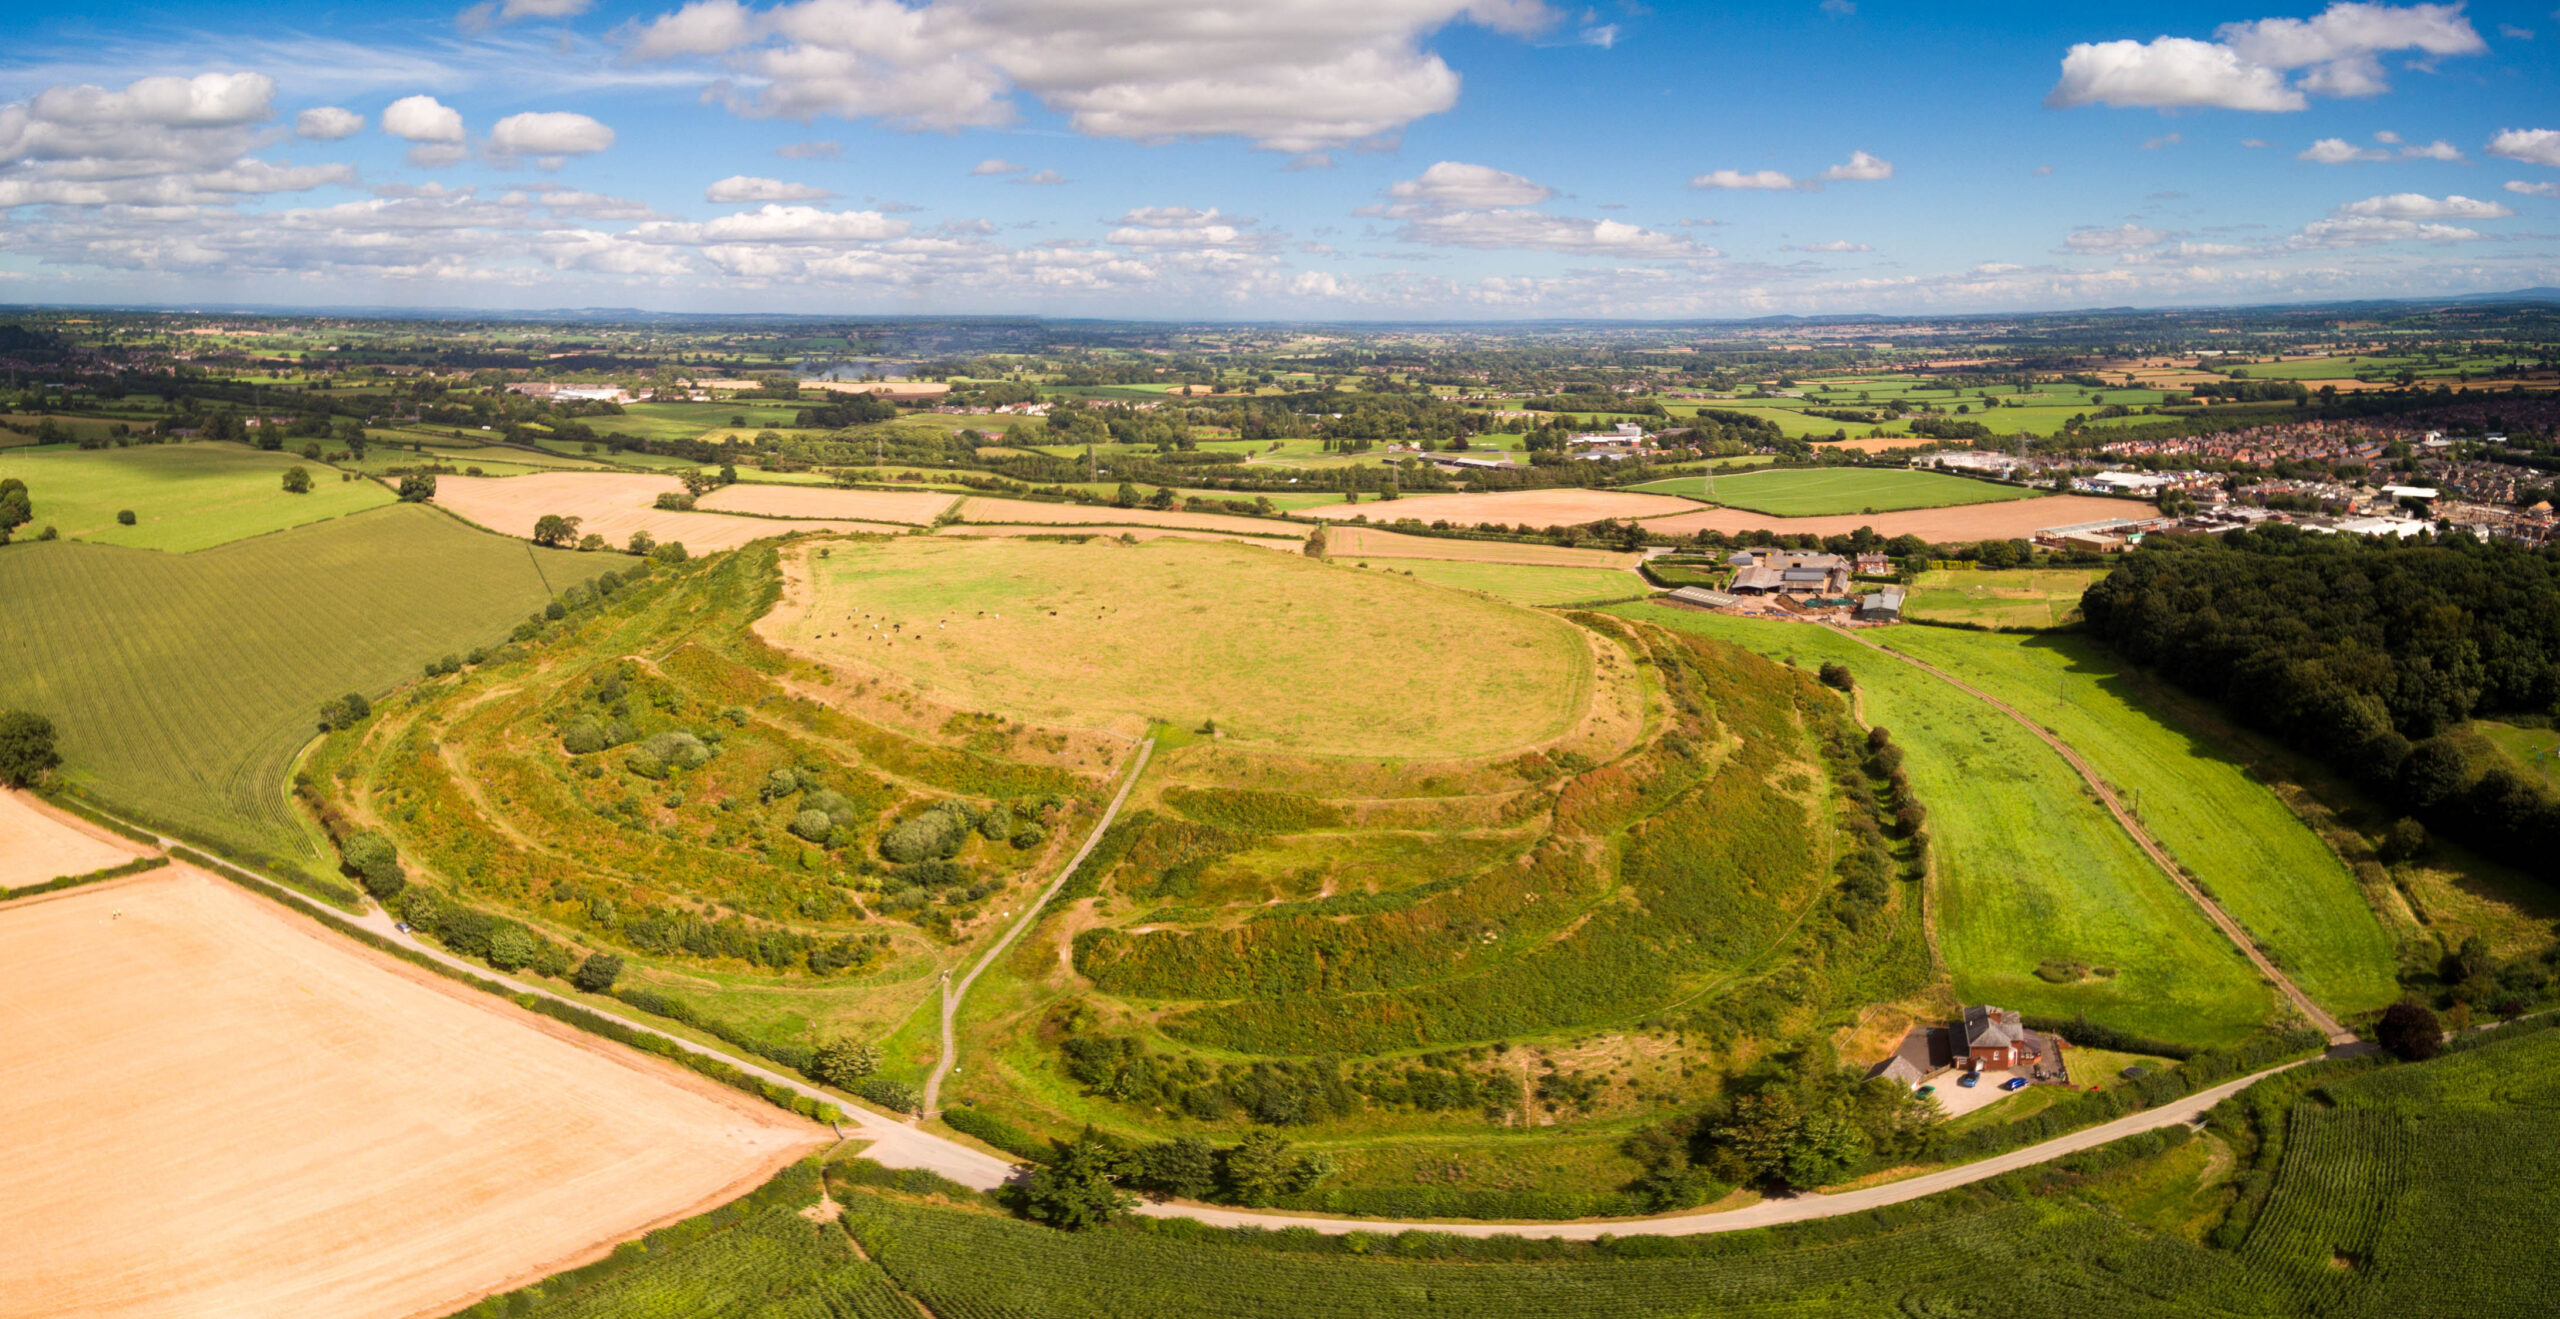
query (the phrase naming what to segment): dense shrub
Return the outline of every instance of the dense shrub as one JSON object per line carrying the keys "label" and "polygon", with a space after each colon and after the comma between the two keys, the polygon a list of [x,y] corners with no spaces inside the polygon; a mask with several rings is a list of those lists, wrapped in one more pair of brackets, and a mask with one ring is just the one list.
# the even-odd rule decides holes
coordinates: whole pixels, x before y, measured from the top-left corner
{"label": "dense shrub", "polygon": [[364,832],[350,835],[341,842],[341,850],[344,869],[348,874],[359,877],[365,890],[377,900],[388,902],[400,892],[406,883],[405,874],[392,843],[378,832]]}

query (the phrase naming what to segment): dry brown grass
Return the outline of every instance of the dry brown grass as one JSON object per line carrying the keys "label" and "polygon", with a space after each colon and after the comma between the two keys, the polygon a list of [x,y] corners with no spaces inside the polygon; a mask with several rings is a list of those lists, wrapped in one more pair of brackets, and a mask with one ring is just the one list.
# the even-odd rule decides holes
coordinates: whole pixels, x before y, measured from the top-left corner
{"label": "dry brown grass", "polygon": [[0,789],[0,891],[105,869],[147,854],[149,850],[59,811],[16,790]]}
{"label": "dry brown grass", "polygon": [[1376,522],[1412,517],[1428,523],[1444,520],[1467,528],[1486,522],[1537,527],[1577,526],[1605,519],[1647,518],[1679,513],[1697,507],[1696,502],[1669,496],[1609,491],[1573,490],[1541,490],[1479,494],[1417,495],[1390,501],[1366,500],[1359,504],[1324,505],[1301,511],[1300,516],[1340,521],[1363,515]]}
{"label": "dry brown grass", "polygon": [[[1633,553],[1545,544],[1466,540],[1401,534],[1374,527],[1336,525],[1328,531],[1327,557],[1344,560],[1387,558],[1435,559],[1470,562],[1629,569],[1641,558]],[[1694,508],[1688,501],[1671,501]]]}
{"label": "dry brown grass", "polygon": [[970,524],[1026,524],[1043,527],[1078,526],[1111,527],[1146,526],[1224,532],[1263,537],[1303,537],[1305,530],[1285,522],[1229,515],[1018,500],[972,496],[961,507],[960,516]]}
{"label": "dry brown grass", "polygon": [[0,1180],[0,1315],[380,1317],[438,1314],[597,1256],[615,1242],[737,1196],[828,1138],[826,1131],[695,1076],[350,944],[202,872],[183,867],[19,902],[0,912],[0,957],[13,991],[0,999],[0,1120],[12,1138]]}
{"label": "dry brown grass", "polygon": [[773,517],[849,520],[917,525],[927,525],[956,502],[956,497],[946,492],[858,490],[822,486],[739,483],[718,489],[698,500],[697,507],[709,511],[744,513]]}
{"label": "dry brown grass", "polygon": [[479,525],[507,535],[529,539],[540,516],[557,515],[580,518],[579,534],[601,534],[616,549],[624,547],[634,531],[647,529],[659,542],[680,542],[696,553],[723,550],[792,531],[845,530],[839,521],[801,521],[655,509],[658,494],[683,491],[675,478],[645,474],[559,472],[500,478],[440,477],[435,503]]}
{"label": "dry brown grass", "polygon": [[1646,519],[1645,528],[1658,533],[1689,534],[1709,529],[1730,533],[1765,530],[1781,534],[1836,535],[1867,527],[1886,537],[1911,534],[1936,543],[2021,538],[2050,527],[2155,515],[2149,506],[2126,500],[2070,495],[2057,495],[1967,506],[1886,513],[1784,518],[1719,508],[1700,510],[1678,516]]}
{"label": "dry brown grass", "polygon": [[938,535],[983,538],[1014,538],[1089,534],[1117,539],[1123,535],[1140,542],[1166,538],[1222,541],[1259,546],[1297,554],[1302,548],[1302,540],[1248,535],[1232,532],[1166,527],[1136,526],[1102,526],[1084,527],[1034,524],[1012,524],[994,525],[961,523],[942,528]]}

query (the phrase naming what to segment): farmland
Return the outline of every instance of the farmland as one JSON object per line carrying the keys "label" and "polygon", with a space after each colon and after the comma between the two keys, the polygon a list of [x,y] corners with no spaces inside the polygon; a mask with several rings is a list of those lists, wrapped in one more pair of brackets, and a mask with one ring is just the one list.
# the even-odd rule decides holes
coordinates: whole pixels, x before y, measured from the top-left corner
{"label": "farmland", "polygon": [[682,543],[693,553],[729,549],[757,539],[799,531],[840,530],[840,523],[818,520],[792,520],[658,509],[654,502],[662,494],[681,494],[683,487],[674,477],[634,473],[555,472],[499,478],[441,477],[435,503],[473,523],[505,535],[530,539],[540,518],[554,515],[579,519],[579,535],[602,535],[613,548],[623,548],[635,532],[646,530],[659,543]]}
{"label": "farmland", "polygon": [[0,788],[0,891],[44,883],[53,879],[87,874],[120,865],[144,850],[133,843],[52,809],[19,790]]}
{"label": "farmland", "polygon": [[[823,1140],[826,1131],[659,1062],[577,1034],[495,999],[356,950],[249,894],[189,869],[13,902],[0,911],[0,964],[10,968],[11,990],[0,1010],[0,1118],[12,1131],[12,1156],[0,1169],[0,1226],[14,1246],[0,1255],[0,1312],[136,1315],[322,1313],[389,1318],[444,1310],[597,1255],[617,1239],[724,1202]],[[149,1212],[136,1211],[134,1150],[150,1150]]]}
{"label": "farmland", "polygon": [[1396,559],[1388,570],[1437,584],[1496,596],[1519,604],[1549,606],[1613,600],[1647,593],[1651,588],[1641,578],[1622,570],[1599,568],[1551,567],[1426,559]]}
{"label": "farmland", "polygon": [[[220,443],[146,445],[122,449],[22,449],[0,453],[0,477],[27,481],[38,526],[51,525],[65,538],[122,546],[184,553],[365,510],[393,502],[391,492],[370,481],[342,481],[336,469],[291,455]],[[281,477],[293,466],[303,466],[312,476],[311,490],[299,495],[282,490]],[[134,525],[120,525],[118,515],[127,510],[135,515]]]}
{"label": "farmland", "polygon": [[1702,497],[1710,502],[1776,517],[1823,516],[1949,507],[2031,498],[2036,491],[1939,473],[1902,469],[1832,468],[1764,470],[1717,478]]}
{"label": "farmland", "polygon": [[2106,569],[2043,569],[1957,570],[1935,569],[1922,573],[1914,583],[1905,606],[1905,616],[1915,620],[1967,623],[1985,627],[2042,629],[2061,626],[2077,616],[2081,595]]}
{"label": "farmland", "polygon": [[2045,528],[2144,515],[2149,506],[2129,501],[2077,495],[2040,495],[2035,497],[1940,509],[1920,509],[1892,512],[1782,518],[1732,509],[1712,508],[1644,520],[1648,532],[1686,536],[1710,529],[1729,534],[1762,530],[1780,534],[1841,535],[1866,527],[1885,537],[1914,535],[1934,543],[1965,542],[1996,538],[2023,538]]}
{"label": "farmland", "polygon": [[1603,519],[1650,518],[1694,510],[1693,502],[1669,496],[1606,491],[1561,490],[1492,494],[1452,494],[1413,496],[1386,503],[1324,505],[1305,510],[1307,516],[1343,521],[1359,515],[1376,522],[1413,518],[1428,523],[1444,521],[1461,526],[1495,523],[1536,527],[1575,526]]}
{"label": "farmland", "polygon": [[733,484],[709,493],[697,501],[697,507],[709,511],[743,513],[769,517],[832,519],[915,525],[928,524],[956,503],[952,497],[935,493],[840,489],[812,486],[761,484]]}
{"label": "farmland", "polygon": [[1561,567],[1631,569],[1639,559],[1637,554],[1598,548],[1496,540],[1472,540],[1403,534],[1377,527],[1336,525],[1327,529],[1327,557],[1339,560],[1384,559],[1396,560],[1419,559],[1446,560],[1456,562]]}
{"label": "farmland", "polygon": [[2274,955],[2307,992],[2341,1014],[2377,1008],[2399,996],[2393,946],[2346,866],[2275,795],[2253,781],[2229,755],[2187,729],[2171,725],[2131,693],[2116,673],[2123,663],[2078,636],[2026,637],[1925,628],[1893,630],[1885,643],[1953,673],[2038,720],[2087,757],[2112,784],[2131,791],[2144,826]]}
{"label": "farmland", "polygon": [[[1827,629],[1632,604],[1616,611],[1703,633],[1808,665],[1832,660],[1848,665],[1859,681],[1864,719],[1890,728],[1932,820],[1938,949],[1960,997],[2056,1017],[2080,1016],[2136,1034],[2200,1044],[2228,1042],[2267,1017],[2273,998],[2238,954],[2085,793],[2070,767],[2006,717],[1920,671],[1878,655]],[[2055,980],[2036,974],[2049,963],[2090,969]]]}
{"label": "farmland", "polygon": [[377,695],[439,656],[501,641],[507,629],[561,588],[602,566],[596,559],[529,547],[471,530],[429,509],[404,505],[180,556],[65,541],[0,549],[0,597],[10,601],[13,625],[0,631],[0,707],[36,710],[58,724],[69,781],[115,808],[232,847],[298,862],[317,859],[308,835],[285,801],[287,765],[312,735],[320,703],[349,691]]}
{"label": "farmland", "polygon": [[[774,631],[785,646],[862,672],[890,675],[943,706],[1056,725],[1137,733],[1153,722],[1194,729],[1212,720],[1224,740],[1303,753],[1437,758],[1482,755],[1536,743],[1561,731],[1587,700],[1589,659],[1569,626],[1462,595],[1242,547],[1164,539],[1139,545],[906,538],[878,544],[843,544],[801,562],[813,576],[811,596]],[[1358,703],[1309,698],[1356,686],[1366,694]],[[1380,671],[1369,662],[1377,653],[1400,656],[1397,667]],[[1469,666],[1465,655],[1501,655],[1500,666]]]}

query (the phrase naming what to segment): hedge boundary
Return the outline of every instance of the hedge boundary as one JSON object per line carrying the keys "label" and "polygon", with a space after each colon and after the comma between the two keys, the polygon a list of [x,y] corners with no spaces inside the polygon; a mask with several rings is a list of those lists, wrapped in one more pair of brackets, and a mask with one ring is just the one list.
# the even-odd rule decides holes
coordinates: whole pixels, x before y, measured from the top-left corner
{"label": "hedge boundary", "polygon": [[134,859],[118,865],[77,875],[61,877],[40,884],[25,886],[0,892],[0,902],[12,901],[41,894],[75,888],[142,873],[169,865],[169,858],[164,855]]}

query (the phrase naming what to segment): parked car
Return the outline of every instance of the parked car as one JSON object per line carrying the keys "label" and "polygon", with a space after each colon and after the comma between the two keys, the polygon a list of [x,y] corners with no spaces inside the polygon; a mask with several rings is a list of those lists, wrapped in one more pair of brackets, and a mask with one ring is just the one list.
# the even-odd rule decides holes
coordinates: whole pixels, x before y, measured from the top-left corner
{"label": "parked car", "polygon": [[408,933],[412,931],[411,925],[405,922],[395,922],[395,929],[401,933]]}
{"label": "parked car", "polygon": [[1925,1084],[1918,1087],[1915,1091],[1916,1096],[1926,1097],[1934,1094],[1936,1089],[1935,1084]]}
{"label": "parked car", "polygon": [[1979,1073],[1967,1072],[1959,1078],[1958,1084],[1963,1087],[1971,1088],[1978,1086],[1981,1078]]}
{"label": "parked car", "polygon": [[2001,1084],[2000,1089],[2007,1091],[2015,1091],[2025,1088],[2028,1084],[2027,1078],[2011,1078]]}

